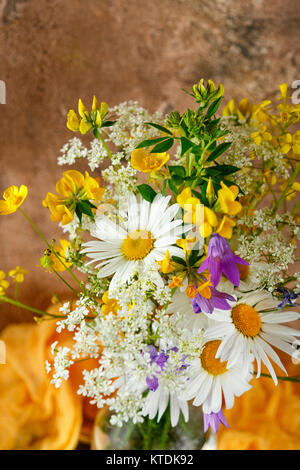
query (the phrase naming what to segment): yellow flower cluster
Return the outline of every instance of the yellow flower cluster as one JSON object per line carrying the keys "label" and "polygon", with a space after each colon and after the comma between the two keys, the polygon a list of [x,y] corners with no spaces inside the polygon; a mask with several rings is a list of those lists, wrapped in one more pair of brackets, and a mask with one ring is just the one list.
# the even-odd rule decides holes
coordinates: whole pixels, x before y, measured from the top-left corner
{"label": "yellow flower cluster", "polygon": [[15,269],[9,271],[9,276],[12,277],[15,283],[20,283],[24,282],[24,276],[29,273],[28,272],[27,270],[17,265]]}
{"label": "yellow flower cluster", "polygon": [[3,200],[0,200],[0,215],[5,215],[13,213],[19,208],[24,201],[27,196],[28,192],[27,186],[21,185],[19,189],[17,186],[13,185],[6,189],[3,194]]}
{"label": "yellow flower cluster", "polygon": [[44,207],[49,208],[51,215],[51,220],[62,223],[64,226],[73,220],[76,205],[79,201],[90,200],[94,201],[97,203],[102,199],[105,189],[100,186],[99,179],[92,178],[86,171],[84,175],[78,171],[74,170],[70,170],[62,174],[64,176],[56,183],[56,191],[58,195],[49,192],[43,202]]}
{"label": "yellow flower cluster", "polygon": [[5,278],[6,278],[6,275],[4,271],[0,270],[0,296],[1,296],[5,295],[8,288],[10,284]]}
{"label": "yellow flower cluster", "polygon": [[[177,200],[178,204],[184,209],[184,222],[188,223],[192,223],[198,227],[200,235],[204,238],[209,237],[214,231],[220,235],[228,239],[232,237],[232,228],[236,225],[235,221],[227,216],[234,216],[240,212],[242,208],[241,204],[236,199],[238,195],[238,187],[233,185],[228,187],[221,181],[221,189],[218,190],[218,198],[213,209],[202,205],[197,197],[193,196],[190,187],[186,188],[178,195]],[[210,180],[208,187],[208,198],[213,189]],[[216,212],[224,214],[220,221],[216,213]]]}
{"label": "yellow flower cluster", "polygon": [[108,111],[108,107],[107,103],[103,102],[99,105],[99,103],[94,95],[91,112],[89,112],[80,98],[78,104],[78,109],[79,117],[73,109],[69,110],[67,118],[67,126],[71,131],[75,132],[79,131],[83,134],[85,134],[93,128],[101,128],[103,120],[106,115]]}

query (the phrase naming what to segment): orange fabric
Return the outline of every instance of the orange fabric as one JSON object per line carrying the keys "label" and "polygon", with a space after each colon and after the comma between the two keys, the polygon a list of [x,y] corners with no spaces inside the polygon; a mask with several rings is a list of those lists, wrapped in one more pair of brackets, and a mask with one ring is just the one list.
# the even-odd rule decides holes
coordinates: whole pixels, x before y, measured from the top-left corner
{"label": "orange fabric", "polygon": [[49,450],[72,449],[77,446],[82,422],[82,411],[81,400],[72,388],[71,383],[66,382],[58,390],[50,382],[50,376],[46,374],[45,362],[49,357],[50,339],[55,332],[55,321],[46,321],[39,325],[33,324],[27,324],[9,325],[3,332],[0,337],[6,346],[6,364],[0,364],[0,450],[20,449]]}
{"label": "orange fabric", "polygon": [[[252,380],[252,389],[237,399],[233,408],[224,412],[226,418],[231,429],[221,426],[217,435],[217,446],[218,450],[300,450],[300,384],[284,381],[280,381],[276,388],[271,378],[262,378]],[[286,356],[283,360],[290,376],[300,375],[300,366],[292,364],[291,359]],[[278,368],[276,371],[277,375],[281,376],[285,375]],[[263,372],[268,373],[265,369]]]}

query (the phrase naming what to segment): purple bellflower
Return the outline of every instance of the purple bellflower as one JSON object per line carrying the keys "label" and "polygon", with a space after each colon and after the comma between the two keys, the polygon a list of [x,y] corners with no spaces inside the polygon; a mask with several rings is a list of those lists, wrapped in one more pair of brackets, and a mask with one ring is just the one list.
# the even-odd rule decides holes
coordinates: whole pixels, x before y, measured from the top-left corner
{"label": "purple bellflower", "polygon": [[209,241],[207,257],[200,267],[197,273],[201,273],[207,269],[208,269],[211,276],[211,281],[214,287],[216,287],[221,279],[222,273],[228,278],[233,285],[239,286],[240,280],[240,275],[236,264],[249,265],[249,263],[236,255],[232,252],[226,239],[215,233],[211,237]]}
{"label": "purple bellflower", "polygon": [[221,410],[217,413],[212,412],[208,414],[207,413],[203,413],[204,427],[204,432],[205,432],[211,427],[215,434],[217,432],[220,424],[221,423],[227,427],[229,428],[229,426],[223,413],[222,409],[219,409]]}

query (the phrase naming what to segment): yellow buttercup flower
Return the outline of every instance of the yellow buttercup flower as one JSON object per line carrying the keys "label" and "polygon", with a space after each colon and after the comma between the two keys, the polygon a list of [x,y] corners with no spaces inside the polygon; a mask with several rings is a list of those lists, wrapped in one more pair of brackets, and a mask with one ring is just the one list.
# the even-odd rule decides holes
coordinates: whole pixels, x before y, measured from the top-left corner
{"label": "yellow buttercup flower", "polygon": [[159,268],[162,273],[167,274],[173,272],[176,268],[174,263],[171,259],[170,254],[168,249],[164,258],[162,261],[157,261],[157,265],[158,264],[160,268]]}
{"label": "yellow buttercup flower", "polygon": [[79,131],[83,134],[85,134],[90,130],[94,128],[99,128],[102,126],[103,120],[108,112],[108,107],[107,103],[103,102],[99,105],[99,103],[94,95],[91,112],[86,108],[81,99],[79,99],[78,104],[78,111],[80,118],[78,117],[76,113],[73,109],[69,110],[67,117],[67,126],[71,131],[75,132]]}
{"label": "yellow buttercup flower", "polygon": [[0,296],[2,296],[6,294],[6,290],[7,290],[10,284],[6,279],[5,280],[6,275],[4,271],[0,270]]}
{"label": "yellow buttercup flower", "polygon": [[16,268],[14,270],[10,270],[8,274],[9,274],[9,276],[13,278],[15,283],[22,283],[24,280],[24,276],[29,273],[28,272],[27,270],[20,267],[21,266],[16,266]]}
{"label": "yellow buttercup flower", "polygon": [[233,185],[228,188],[221,180],[221,188],[218,192],[218,204],[222,212],[228,215],[235,215],[241,211],[242,206],[239,202],[235,200],[238,195],[239,190],[237,186]]}
{"label": "yellow buttercup flower", "polygon": [[170,156],[166,152],[160,153],[151,153],[145,149],[136,149],[131,152],[131,163],[132,167],[136,169],[145,173],[151,173],[160,170],[165,163],[169,160]]}
{"label": "yellow buttercup flower", "polygon": [[46,197],[43,201],[43,206],[49,208],[51,215],[51,220],[62,223],[64,225],[70,223],[73,219],[76,208],[81,201],[94,201],[97,203],[102,199],[105,189],[100,186],[99,179],[96,179],[89,176],[87,171],[84,175],[78,171],[74,170],[70,170],[62,174],[64,176],[56,183],[56,191],[58,195],[48,193]]}
{"label": "yellow buttercup flower", "polygon": [[6,189],[3,194],[3,199],[5,200],[0,200],[0,215],[5,215],[13,213],[19,208],[24,201],[27,196],[28,192],[27,186],[21,185],[19,189],[17,186],[13,185]]}
{"label": "yellow buttercup flower", "polygon": [[65,258],[68,258],[70,252],[72,252],[72,246],[70,242],[64,239],[60,239],[60,245],[55,244],[53,245],[53,249],[58,255],[61,260],[56,257],[53,252],[51,255],[53,263],[52,265],[55,270],[58,271],[63,271],[67,268],[71,266],[72,263]]}

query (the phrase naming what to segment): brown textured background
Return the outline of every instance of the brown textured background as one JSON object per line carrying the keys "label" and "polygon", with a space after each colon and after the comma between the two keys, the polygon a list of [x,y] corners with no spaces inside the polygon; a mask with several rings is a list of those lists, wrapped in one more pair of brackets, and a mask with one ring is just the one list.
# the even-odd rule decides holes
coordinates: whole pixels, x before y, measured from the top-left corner
{"label": "brown textured background", "polygon": [[[190,99],[180,91],[182,87],[188,87],[202,77],[224,83],[227,97],[241,98],[246,95],[256,100],[275,95],[279,83],[300,79],[300,1],[289,0],[84,0],[0,0],[0,79],[7,83],[7,105],[0,105],[0,153],[1,157],[0,192],[12,184],[27,184],[31,191],[23,207],[49,237],[60,236],[55,224],[49,220],[49,212],[42,207],[41,202],[47,191],[54,191],[55,183],[63,171],[56,163],[56,158],[62,145],[72,136],[65,126],[66,114],[69,107],[75,107],[79,96],[88,104],[94,94],[112,105],[132,98],[151,110],[159,109],[164,111],[176,106],[182,109]],[[44,247],[25,220],[19,213],[0,218],[0,269],[8,270],[20,264],[31,272],[22,288],[22,298],[37,307],[47,307],[53,289],[62,294],[66,293],[53,277],[36,267]],[[8,321],[30,319],[31,315],[5,306],[0,306],[0,328]]]}

